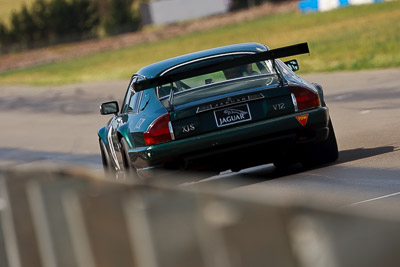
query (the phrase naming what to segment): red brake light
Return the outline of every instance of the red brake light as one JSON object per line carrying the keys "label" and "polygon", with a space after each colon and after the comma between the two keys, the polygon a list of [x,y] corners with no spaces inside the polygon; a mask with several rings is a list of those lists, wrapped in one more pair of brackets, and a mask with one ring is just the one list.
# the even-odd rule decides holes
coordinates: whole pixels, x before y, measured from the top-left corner
{"label": "red brake light", "polygon": [[296,104],[297,106],[297,111],[303,110],[320,106],[321,105],[320,100],[318,93],[311,90],[307,88],[301,87],[291,87],[292,97],[296,108]]}
{"label": "red brake light", "polygon": [[166,114],[159,117],[150,124],[146,132],[144,132],[144,137],[145,143],[146,145],[150,145],[169,141],[174,140],[174,136],[171,123],[169,114]]}

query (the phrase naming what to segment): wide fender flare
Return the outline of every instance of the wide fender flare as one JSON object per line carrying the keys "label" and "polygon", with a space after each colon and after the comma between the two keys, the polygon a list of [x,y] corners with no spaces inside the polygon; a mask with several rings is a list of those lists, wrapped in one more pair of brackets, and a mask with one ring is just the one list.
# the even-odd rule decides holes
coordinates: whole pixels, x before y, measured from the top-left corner
{"label": "wide fender flare", "polygon": [[124,138],[128,144],[130,148],[133,148],[133,142],[131,138],[129,125],[130,124],[126,123],[117,128],[117,132],[120,137],[120,138]]}
{"label": "wide fender flare", "polygon": [[320,83],[313,82],[312,84],[314,85],[317,90],[320,97],[321,103],[322,106],[326,106],[325,100],[324,98],[324,94],[322,85],[318,84]]}
{"label": "wide fender flare", "polygon": [[108,142],[107,135],[108,131],[106,126],[102,127],[100,130],[99,128],[98,135],[99,139],[101,139],[106,146],[106,147],[108,146]]}

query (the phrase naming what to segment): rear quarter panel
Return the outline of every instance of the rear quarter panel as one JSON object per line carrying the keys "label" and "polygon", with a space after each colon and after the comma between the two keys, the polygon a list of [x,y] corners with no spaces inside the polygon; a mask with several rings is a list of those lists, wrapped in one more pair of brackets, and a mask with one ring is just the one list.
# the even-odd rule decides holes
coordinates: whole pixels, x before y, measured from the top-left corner
{"label": "rear quarter panel", "polygon": [[128,113],[128,117],[127,124],[124,129],[120,130],[125,132],[122,134],[130,137],[131,144],[128,143],[132,148],[145,146],[143,134],[148,128],[153,121],[163,114],[167,113],[165,108],[159,101],[153,89],[146,89],[143,93],[139,106],[138,113]]}
{"label": "rear quarter panel", "polygon": [[98,136],[103,142],[106,146],[108,145],[107,136],[107,126],[102,127],[100,130],[99,128],[98,135]]}

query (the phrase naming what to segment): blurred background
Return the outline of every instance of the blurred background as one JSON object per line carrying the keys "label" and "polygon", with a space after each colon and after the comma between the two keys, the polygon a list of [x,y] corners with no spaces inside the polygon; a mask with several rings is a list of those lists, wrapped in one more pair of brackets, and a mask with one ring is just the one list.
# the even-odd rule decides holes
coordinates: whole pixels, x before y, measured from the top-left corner
{"label": "blurred background", "polygon": [[[129,0],[23,0],[14,1],[2,0],[0,18],[0,45],[1,49],[0,72],[0,83],[51,84],[63,84],[75,82],[101,81],[113,79],[124,79],[143,66],[166,58],[204,49],[235,43],[253,41],[267,44],[272,48],[307,41],[316,57],[303,56],[303,71],[310,72],[353,70],[398,67],[400,63],[398,50],[399,14],[399,1],[372,3],[379,0],[306,0],[298,1],[276,0],[272,1],[248,0],[185,1],[181,0],[155,1]],[[20,69],[40,65],[40,68]]]}

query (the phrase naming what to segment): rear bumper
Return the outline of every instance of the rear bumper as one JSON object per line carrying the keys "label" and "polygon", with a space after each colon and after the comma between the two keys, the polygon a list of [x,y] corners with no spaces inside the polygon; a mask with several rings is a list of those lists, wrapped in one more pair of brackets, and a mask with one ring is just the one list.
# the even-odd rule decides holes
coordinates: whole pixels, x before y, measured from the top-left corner
{"label": "rear bumper", "polygon": [[[131,161],[141,176],[151,176],[151,171],[162,168],[175,169],[200,169],[204,168],[220,170],[232,168],[232,166],[242,167],[253,166],[272,161],[281,156],[306,143],[324,141],[328,135],[329,110],[326,106],[319,108],[267,120],[258,121],[197,136],[169,142],[153,146],[136,148],[128,151]],[[308,114],[308,120],[304,127],[295,117]]]}

